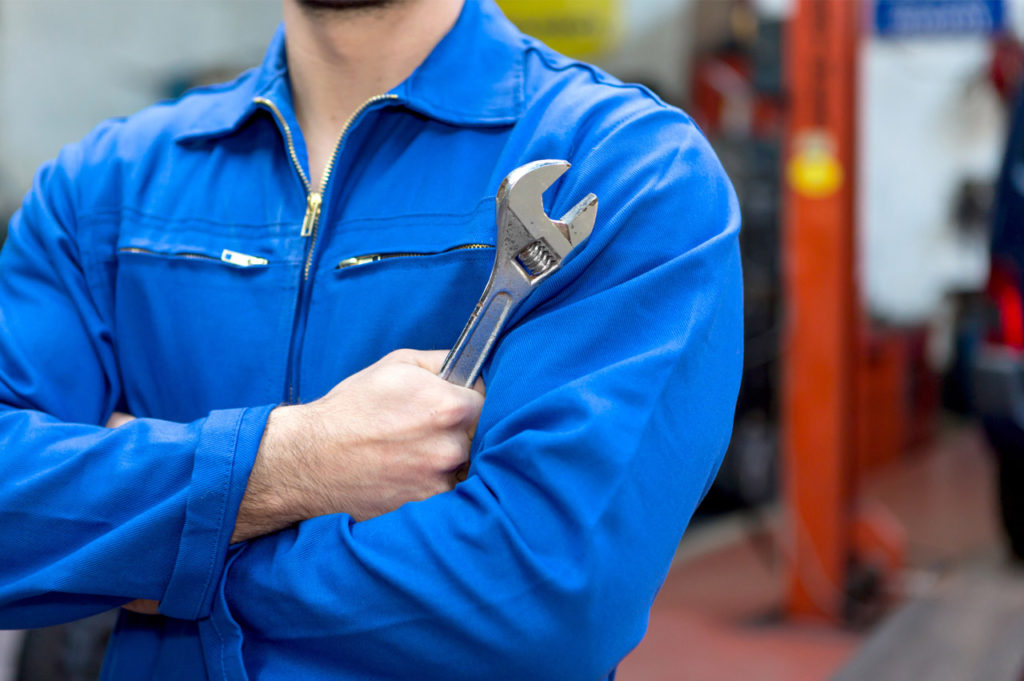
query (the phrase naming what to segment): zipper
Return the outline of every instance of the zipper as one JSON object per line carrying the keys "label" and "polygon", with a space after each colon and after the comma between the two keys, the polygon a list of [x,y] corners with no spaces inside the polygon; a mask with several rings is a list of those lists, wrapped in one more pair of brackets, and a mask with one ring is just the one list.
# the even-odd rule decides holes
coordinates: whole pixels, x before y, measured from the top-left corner
{"label": "zipper", "polygon": [[277,106],[272,100],[262,97],[257,97],[252,101],[259,105],[266,106],[276,118],[281,126],[286,139],[286,145],[292,162],[297,171],[302,182],[308,194],[312,194],[313,190],[309,179],[299,161],[295,147],[293,135],[289,125]]}
{"label": "zipper", "polygon": [[[379,102],[398,99],[398,95],[390,94],[382,94],[369,98],[350,115],[340,132],[331,155],[324,170],[320,184],[321,192],[327,188],[335,164],[344,140],[354,123],[362,113],[375,104]],[[311,224],[310,231],[310,244],[303,273],[303,282],[308,279],[311,264],[316,244],[316,240],[322,197],[320,193],[313,192],[308,203],[306,218]]]}
{"label": "zipper", "polygon": [[250,255],[227,249],[223,250],[221,256],[217,257],[201,253],[189,252],[166,253],[137,247],[123,247],[118,250],[123,253],[135,253],[187,259],[196,259],[223,262],[240,267],[263,266],[270,264],[267,259],[257,256]]}
{"label": "zipper", "polygon": [[296,305],[288,368],[288,401],[293,404],[295,387],[296,336],[301,334],[300,317],[302,313],[303,297],[316,247],[319,221],[322,212],[323,192],[327,189],[334,166],[345,138],[358,117],[376,103],[388,100],[397,100],[399,96],[392,94],[382,94],[367,99],[347,119],[340,132],[322,175],[319,190],[314,188],[299,160],[290,126],[278,107],[272,100],[264,97],[255,97],[252,102],[267,108],[277,120],[283,131],[288,152],[292,162],[306,191],[307,203],[300,233],[301,237],[309,239],[305,261],[300,282],[300,290]]}
{"label": "zipper", "polygon": [[344,259],[339,262],[335,269],[340,270],[383,260],[395,258],[402,258],[423,257],[442,254],[462,250],[472,250],[490,248],[495,247],[490,244],[479,244],[475,243],[456,246],[439,251],[427,252],[406,252],[384,253],[369,254],[356,256]]}
{"label": "zipper", "polygon": [[314,233],[317,222],[318,222],[322,203],[322,195],[318,192],[310,192],[307,196],[307,208],[304,217],[300,234],[303,237],[309,237]]}
{"label": "zipper", "polygon": [[224,249],[220,259],[221,261],[241,267],[262,266],[270,263],[267,259],[238,252],[227,249]]}
{"label": "zipper", "polygon": [[314,189],[310,180],[298,159],[293,136],[289,125],[277,106],[272,100],[262,97],[254,98],[253,102],[267,107],[278,121],[282,128],[290,157],[307,192],[307,205],[302,224],[300,236],[310,238],[310,245],[308,249],[302,276],[303,282],[308,279],[316,243],[316,239],[323,198],[322,191],[326,189],[343,142],[353,124],[364,111],[378,102],[399,99],[395,94],[382,94],[367,99],[353,112],[342,127],[322,176],[319,191]]}

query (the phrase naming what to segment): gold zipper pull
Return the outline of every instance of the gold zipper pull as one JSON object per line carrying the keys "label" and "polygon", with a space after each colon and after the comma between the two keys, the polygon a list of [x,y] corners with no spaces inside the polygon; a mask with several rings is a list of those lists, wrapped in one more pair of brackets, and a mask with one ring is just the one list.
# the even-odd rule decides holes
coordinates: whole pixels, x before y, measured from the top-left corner
{"label": "gold zipper pull", "polygon": [[381,254],[371,254],[369,255],[364,255],[347,258],[339,262],[336,269],[343,269],[349,267],[365,264],[378,261],[382,259]]}
{"label": "gold zipper pull", "polygon": [[267,259],[238,252],[227,249],[224,249],[221,256],[221,260],[226,263],[241,267],[260,266],[270,264]]}
{"label": "gold zipper pull", "polygon": [[301,237],[309,237],[313,232],[321,211],[322,195],[318,192],[310,192],[307,197],[307,207],[302,226]]}

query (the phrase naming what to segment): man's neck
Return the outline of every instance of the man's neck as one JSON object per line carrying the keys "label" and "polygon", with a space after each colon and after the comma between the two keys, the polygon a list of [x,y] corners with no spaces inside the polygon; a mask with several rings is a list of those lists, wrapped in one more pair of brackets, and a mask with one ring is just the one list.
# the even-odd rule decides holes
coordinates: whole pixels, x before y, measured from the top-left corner
{"label": "man's neck", "polygon": [[370,8],[313,10],[301,6],[297,0],[284,0],[286,50],[297,119],[305,137],[310,162],[311,180],[318,190],[324,167],[340,130],[348,119],[369,98],[386,92],[404,81],[427,56],[453,26],[465,0],[399,0]]}

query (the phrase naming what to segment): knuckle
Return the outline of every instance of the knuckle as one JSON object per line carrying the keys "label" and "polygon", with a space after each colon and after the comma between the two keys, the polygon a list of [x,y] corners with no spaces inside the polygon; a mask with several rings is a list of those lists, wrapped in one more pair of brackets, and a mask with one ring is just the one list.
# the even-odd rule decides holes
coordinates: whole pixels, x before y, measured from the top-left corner
{"label": "knuckle", "polygon": [[443,472],[449,472],[464,463],[468,456],[468,448],[456,438],[447,438],[438,446],[436,463],[439,470]]}
{"label": "knuckle", "polygon": [[435,419],[438,426],[445,429],[455,427],[464,421],[468,414],[469,410],[464,400],[455,395],[448,393],[437,398],[434,406],[433,413]]}
{"label": "knuckle", "polygon": [[384,358],[386,360],[392,362],[399,362],[406,363],[413,360],[414,353],[412,350],[405,348],[399,348],[388,353]]}
{"label": "knuckle", "polygon": [[479,415],[485,403],[485,396],[473,390],[467,392],[467,399],[471,406],[472,411]]}

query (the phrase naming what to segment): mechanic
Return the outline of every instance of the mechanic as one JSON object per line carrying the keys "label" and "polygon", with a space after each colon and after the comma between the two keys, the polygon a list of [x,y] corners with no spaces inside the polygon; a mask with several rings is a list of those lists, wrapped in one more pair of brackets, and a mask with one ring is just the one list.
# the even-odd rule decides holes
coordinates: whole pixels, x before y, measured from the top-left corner
{"label": "mechanic", "polygon": [[[284,0],[284,21],[261,67],[225,83],[102,125],[43,167],[13,220],[0,266],[0,627],[25,628],[68,621],[124,605],[105,661],[103,679],[604,679],[643,636],[650,607],[690,516],[712,481],[728,442],[741,365],[741,289],[737,203],[725,173],[689,117],[644,90],[553,52],[515,29],[490,0]],[[560,215],[591,191],[601,200],[595,231],[514,315],[483,371],[486,392],[455,387],[435,376],[486,283],[495,254],[494,196],[504,175],[525,162],[564,157],[574,165],[545,196],[549,215]],[[468,478],[456,479],[471,454]]]}

